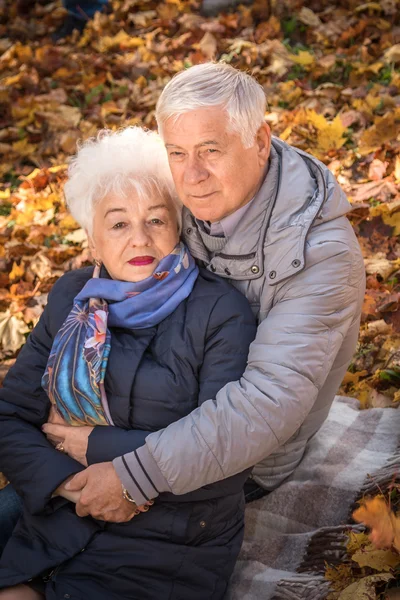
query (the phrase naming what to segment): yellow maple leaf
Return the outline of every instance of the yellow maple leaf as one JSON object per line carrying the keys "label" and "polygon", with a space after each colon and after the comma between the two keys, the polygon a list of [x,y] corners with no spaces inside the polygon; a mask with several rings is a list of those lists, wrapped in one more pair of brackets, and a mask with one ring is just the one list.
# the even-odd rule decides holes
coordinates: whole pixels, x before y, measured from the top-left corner
{"label": "yellow maple leaf", "polygon": [[10,281],[14,281],[18,280],[22,278],[25,272],[25,268],[22,262],[20,266],[15,262],[14,261],[12,269],[9,275],[9,277]]}
{"label": "yellow maple leaf", "polygon": [[371,530],[370,539],[376,548],[389,548],[392,546],[400,553],[400,518],[393,513],[385,500],[382,496],[377,496],[371,499],[364,500],[362,505],[352,513],[355,521],[365,523]]}
{"label": "yellow maple leaf", "polygon": [[313,109],[302,109],[296,118],[296,122],[308,126],[314,126],[316,133],[316,139],[311,142],[313,153],[320,158],[325,156],[329,151],[340,149],[346,141],[345,134],[347,130],[338,114],[333,121],[329,121],[321,114],[316,113]]}
{"label": "yellow maple leaf", "polygon": [[315,58],[310,52],[301,50],[296,54],[290,54],[289,52],[288,58],[289,56],[290,60],[302,66],[310,66],[314,64],[315,62]]}

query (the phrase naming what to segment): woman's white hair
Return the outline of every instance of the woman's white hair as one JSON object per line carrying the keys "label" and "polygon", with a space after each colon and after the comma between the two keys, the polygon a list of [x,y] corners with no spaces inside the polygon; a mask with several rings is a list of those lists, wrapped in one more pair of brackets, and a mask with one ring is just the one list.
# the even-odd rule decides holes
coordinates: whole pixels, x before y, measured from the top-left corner
{"label": "woman's white hair", "polygon": [[251,76],[226,64],[209,62],[191,67],[175,75],[165,87],[157,103],[156,110],[156,118],[161,136],[163,135],[162,127],[165,122],[172,117],[177,119],[180,115],[196,109],[208,107],[221,106],[226,110],[229,120],[230,130],[240,135],[244,146],[248,148],[253,145],[257,131],[264,121],[266,109],[266,97],[262,86]]}
{"label": "woman's white hair", "polygon": [[174,186],[168,163],[167,153],[161,139],[157,133],[145,130],[139,127],[129,127],[121,131],[101,130],[96,137],[83,142],[78,148],[78,152],[71,160],[68,172],[68,180],[65,185],[64,192],[68,208],[75,220],[90,234],[92,233],[94,212],[96,204],[110,193],[125,197],[133,188],[140,198],[155,192],[171,202],[176,211],[179,233],[181,228],[181,212],[182,206],[176,195]]}

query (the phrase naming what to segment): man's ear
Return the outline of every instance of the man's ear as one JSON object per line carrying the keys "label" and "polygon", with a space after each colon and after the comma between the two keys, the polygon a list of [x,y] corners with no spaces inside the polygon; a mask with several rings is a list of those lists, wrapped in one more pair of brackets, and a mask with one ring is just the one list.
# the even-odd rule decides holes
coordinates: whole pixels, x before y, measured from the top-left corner
{"label": "man's ear", "polygon": [[269,125],[267,123],[263,123],[260,127],[257,132],[255,141],[257,146],[260,166],[264,166],[267,162],[269,158],[270,153],[271,141],[271,133]]}

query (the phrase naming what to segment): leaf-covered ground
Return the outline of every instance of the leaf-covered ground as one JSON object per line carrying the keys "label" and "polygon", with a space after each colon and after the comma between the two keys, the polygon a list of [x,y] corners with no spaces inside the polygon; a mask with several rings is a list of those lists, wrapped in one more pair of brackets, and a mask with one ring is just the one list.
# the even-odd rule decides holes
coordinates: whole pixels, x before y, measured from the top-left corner
{"label": "leaf-covered ground", "polygon": [[317,1],[289,0],[256,0],[252,7],[239,7],[235,12],[212,18],[201,17],[197,0],[114,0],[105,14],[98,14],[86,27],[84,34],[53,45],[50,35],[60,24],[66,13],[58,2],[37,2],[28,13],[20,1],[0,0],[0,269],[0,379],[13,362],[28,333],[41,314],[50,287],[64,271],[87,264],[90,259],[82,231],[65,211],[62,190],[67,160],[75,150],[77,141],[92,136],[102,127],[116,128],[134,124],[155,128],[154,107],[161,90],[173,74],[192,65],[212,59],[223,60],[254,75],[263,86],[268,98],[267,119],[275,135],[317,156],[333,171],[352,203],[351,220],[363,250],[368,278],[358,348],[342,386],[342,392],[357,397],[363,406],[396,406],[400,397],[400,0],[365,2],[358,0]]}

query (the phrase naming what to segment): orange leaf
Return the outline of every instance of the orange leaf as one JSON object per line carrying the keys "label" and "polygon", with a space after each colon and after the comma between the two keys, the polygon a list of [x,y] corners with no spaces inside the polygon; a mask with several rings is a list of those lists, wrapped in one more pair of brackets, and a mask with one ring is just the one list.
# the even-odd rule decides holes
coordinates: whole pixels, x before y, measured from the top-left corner
{"label": "orange leaf", "polygon": [[374,498],[365,500],[362,506],[353,512],[353,517],[355,521],[362,522],[371,529],[370,540],[377,548],[388,548],[393,545],[400,552],[400,519],[393,513],[385,500],[381,495]]}

